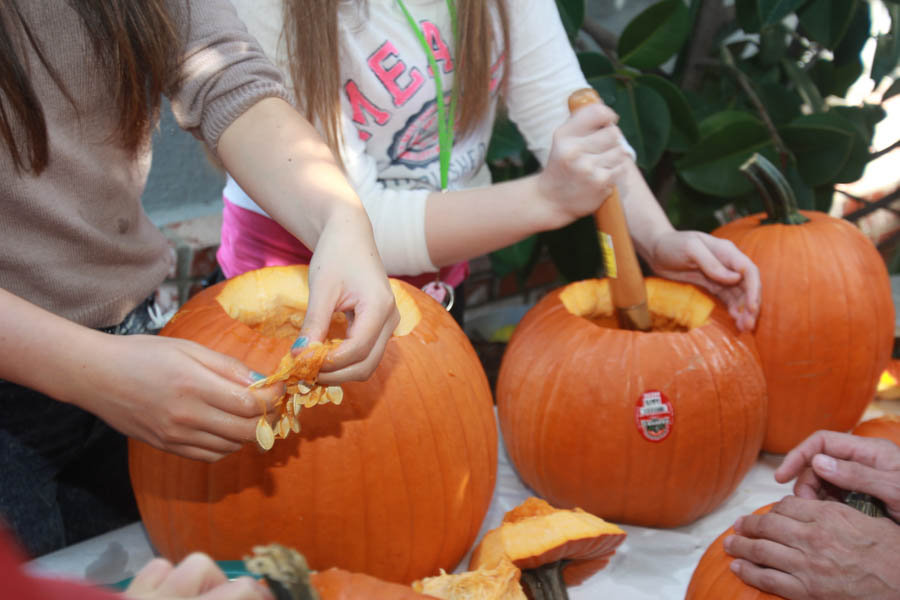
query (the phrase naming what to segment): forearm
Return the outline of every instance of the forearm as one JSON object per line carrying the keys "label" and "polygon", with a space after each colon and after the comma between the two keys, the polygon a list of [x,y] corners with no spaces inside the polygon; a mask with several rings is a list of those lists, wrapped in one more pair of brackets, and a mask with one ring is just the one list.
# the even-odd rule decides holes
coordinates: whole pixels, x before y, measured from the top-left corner
{"label": "forearm", "polygon": [[427,199],[425,222],[427,245],[432,262],[439,267],[475,257],[507,246],[537,232],[556,228],[566,224],[566,217],[550,207],[539,191],[537,175],[480,188],[442,193],[432,193]]}
{"label": "forearm", "polygon": [[0,378],[34,389],[58,400],[76,403],[76,389],[90,385],[96,374],[94,365],[105,364],[100,355],[106,335],[82,326],[56,315],[0,288],[0,355],[4,356],[0,364]]}
{"label": "forearm", "polygon": [[315,248],[320,234],[330,219],[365,220],[365,211],[330,150],[316,130],[285,101],[275,98],[266,98],[248,109],[226,129],[219,140],[218,153],[225,167],[247,194],[281,225],[310,248]]}
{"label": "forearm", "polygon": [[655,242],[660,236],[674,230],[667,216],[646,183],[638,167],[632,162],[627,169],[625,175],[617,183],[619,193],[629,230],[633,239],[635,249],[643,258],[648,259],[652,254]]}

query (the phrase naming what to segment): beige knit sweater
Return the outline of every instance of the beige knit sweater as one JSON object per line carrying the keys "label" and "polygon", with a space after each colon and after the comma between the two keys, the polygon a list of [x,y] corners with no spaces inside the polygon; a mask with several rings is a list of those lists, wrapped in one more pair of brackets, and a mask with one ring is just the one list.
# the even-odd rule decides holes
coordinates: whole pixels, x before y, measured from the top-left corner
{"label": "beige knit sweater", "polygon": [[[17,174],[5,148],[0,149],[0,287],[68,319],[93,328],[117,323],[164,280],[172,262],[168,242],[142,211],[140,198],[152,160],[149,147],[135,159],[109,140],[119,117],[104,72],[96,61],[78,16],[65,0],[25,0],[18,3],[49,61],[78,105],[73,107],[50,77],[29,44],[22,44],[20,54],[32,72],[32,83],[42,103],[49,130],[49,166],[39,177]],[[228,0],[171,0],[174,13],[184,15],[180,25],[187,43],[171,81],[182,81],[168,93],[177,123],[214,148],[220,135],[242,112],[264,97],[287,97],[277,69],[269,63],[237,17]]]}

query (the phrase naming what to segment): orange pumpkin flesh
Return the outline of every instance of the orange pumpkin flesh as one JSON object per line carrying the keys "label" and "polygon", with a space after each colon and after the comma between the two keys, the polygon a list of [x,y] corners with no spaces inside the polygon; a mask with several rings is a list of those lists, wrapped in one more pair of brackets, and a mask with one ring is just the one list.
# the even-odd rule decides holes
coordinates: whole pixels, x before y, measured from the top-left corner
{"label": "orange pumpkin flesh", "polygon": [[[768,386],[769,408],[767,430],[763,451],[784,454],[818,429],[848,431],[859,420],[875,391],[879,377],[889,361],[894,333],[894,308],[887,267],[872,242],[850,222],[820,212],[798,211],[787,183],[785,192],[770,197],[772,214],[757,214],[733,221],[711,233],[733,242],[760,268],[762,299],[758,322],[754,334]],[[763,170],[772,181],[784,178],[770,165]]]}
{"label": "orange pumpkin flesh", "polygon": [[[653,332],[624,331],[617,328],[606,279],[577,282],[551,292],[530,311],[516,328],[502,361],[497,387],[498,412],[505,445],[521,477],[539,495],[558,507],[578,507],[610,521],[668,528],[688,523],[713,510],[731,493],[756,460],[765,430],[765,384],[751,335],[738,333],[724,307],[694,286],[647,277],[648,305],[655,322]],[[654,391],[672,408],[661,432],[651,417]]]}
{"label": "orange pumpkin flesh", "polygon": [[[166,557],[175,561],[198,549],[224,561],[246,554],[253,545],[276,542],[300,550],[316,570],[333,566],[405,583],[456,566],[475,539],[490,502],[496,475],[496,430],[490,391],[483,369],[468,340],[449,314],[428,296],[403,282],[391,281],[402,318],[375,373],[368,381],[343,384],[343,402],[300,411],[301,432],[275,444],[273,450],[262,454],[252,444],[212,465],[184,459],[132,440],[130,444],[131,477],[142,518],[153,546]],[[273,374],[297,335],[308,296],[306,267],[272,267],[238,277],[207,289],[188,301],[161,334],[189,339],[236,358],[260,373]],[[339,318],[329,337],[342,338]]]}
{"label": "orange pumpkin flesh", "polygon": [[522,582],[531,600],[566,598],[565,588],[580,583],[605,566],[625,538],[625,532],[617,526],[577,508],[573,510],[556,509],[544,500],[532,497],[505,515],[501,525],[487,533],[472,553],[469,564],[470,570],[489,568],[508,560],[523,571]]}
{"label": "orange pumpkin flesh", "polygon": [[413,583],[414,590],[445,600],[528,600],[519,584],[521,571],[505,557],[491,568],[481,568],[456,574],[441,573],[439,576],[429,577]]}

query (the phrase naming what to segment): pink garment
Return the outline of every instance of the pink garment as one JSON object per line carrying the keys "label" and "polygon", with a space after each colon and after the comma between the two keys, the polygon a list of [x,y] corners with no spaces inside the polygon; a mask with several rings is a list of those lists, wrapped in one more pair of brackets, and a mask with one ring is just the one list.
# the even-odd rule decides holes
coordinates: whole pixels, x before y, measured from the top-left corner
{"label": "pink garment", "polygon": [[[312,255],[311,251],[273,219],[233,204],[224,196],[223,220],[221,236],[221,244],[217,252],[217,260],[225,276],[229,278],[242,273],[267,266],[302,264],[309,264]],[[440,269],[440,279],[452,287],[456,287],[468,277],[469,269],[468,262],[461,262]],[[420,288],[427,283],[435,280],[435,273],[412,276],[401,276],[395,277]]]}

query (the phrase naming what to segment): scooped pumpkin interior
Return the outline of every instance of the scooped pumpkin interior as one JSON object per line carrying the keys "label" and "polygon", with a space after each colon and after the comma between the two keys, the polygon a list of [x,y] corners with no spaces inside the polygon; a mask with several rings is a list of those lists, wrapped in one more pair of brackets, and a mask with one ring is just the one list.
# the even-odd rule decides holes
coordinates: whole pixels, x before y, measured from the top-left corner
{"label": "scooped pumpkin interior", "polygon": [[[308,266],[289,266],[270,267],[248,272],[230,279],[215,298],[228,315],[265,336],[283,338],[297,338],[308,306],[309,296]],[[401,320],[393,331],[393,337],[408,335],[422,319],[422,314],[413,296],[397,280],[389,279]],[[347,318],[343,313],[334,313],[328,338],[342,338],[346,336]]]}
{"label": "scooped pumpkin interior", "polygon": [[[299,265],[266,268],[248,272],[227,281],[215,299],[229,316],[264,336],[282,339],[296,339],[301,331],[309,300],[308,266]],[[271,416],[264,414],[257,423],[257,443],[264,450],[271,449],[275,440],[300,431],[299,414],[301,409],[329,403],[340,404],[343,398],[343,390],[338,386],[324,387],[316,384],[318,375],[330,351],[338,347],[347,334],[348,320],[345,313],[334,313],[325,343],[315,341],[295,355],[290,350],[283,356],[274,372],[249,387],[258,388],[283,383],[285,392],[278,402],[274,424],[270,424]],[[404,336],[412,332],[422,318],[422,314],[414,298],[399,281],[389,280],[401,318],[393,333],[394,337]]]}
{"label": "scooped pumpkin interior", "polygon": [[[708,321],[715,305],[714,300],[699,289],[691,285],[655,278],[646,278],[647,302],[652,321],[651,332],[684,332],[703,325]],[[614,329],[619,329],[615,314],[608,279],[593,279],[576,282],[568,285],[560,293],[560,300],[571,314],[587,319],[599,326]]]}

